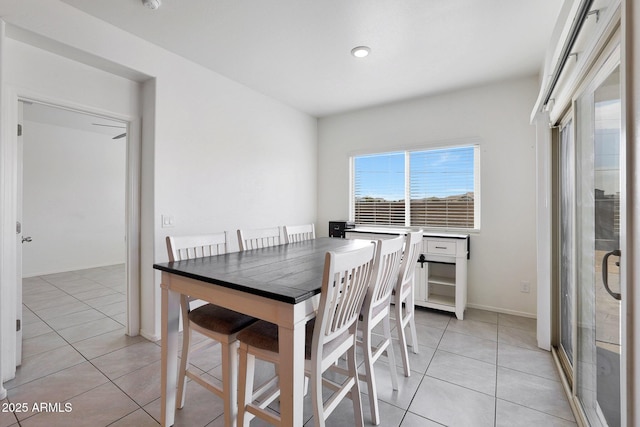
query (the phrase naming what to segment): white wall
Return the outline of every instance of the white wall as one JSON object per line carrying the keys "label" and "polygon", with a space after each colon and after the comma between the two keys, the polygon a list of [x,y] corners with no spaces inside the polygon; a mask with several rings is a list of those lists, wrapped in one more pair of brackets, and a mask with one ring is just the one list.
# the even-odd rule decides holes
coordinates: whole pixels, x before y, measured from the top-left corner
{"label": "white wall", "polygon": [[[476,307],[535,317],[536,309],[536,291],[535,128],[529,124],[529,113],[537,95],[538,81],[534,77],[515,80],[328,117],[319,120],[319,165],[318,226],[319,234],[326,235],[328,221],[348,218],[349,184],[349,156],[354,153],[377,152],[420,147],[468,138],[479,138],[481,146],[481,230],[471,235],[471,258],[468,265],[468,305]],[[531,293],[520,293],[520,281],[530,281]]]}
{"label": "white wall", "polygon": [[[37,40],[51,40],[51,48],[88,62],[112,65],[121,72],[125,68],[152,77],[144,86],[142,168],[142,238],[141,257],[143,261],[141,274],[142,334],[148,337],[160,337],[160,301],[159,274],[153,271],[150,261],[161,262],[167,259],[164,237],[168,234],[183,234],[227,230],[234,233],[237,227],[255,227],[316,220],[317,120],[219,75],[57,1],[24,0],[7,5],[2,18],[8,23],[34,33]],[[10,57],[5,66],[16,69],[25,68],[26,73],[36,73],[30,65],[21,65],[24,60],[20,54]],[[56,75],[48,70],[47,59],[36,67],[46,87]],[[60,86],[66,97],[82,96],[71,79]],[[161,214],[173,215],[176,227],[161,228]],[[37,82],[29,82],[28,86],[42,86]]]}
{"label": "white wall", "polygon": [[25,120],[23,126],[23,235],[33,237],[33,242],[23,244],[23,277],[125,263],[125,207],[126,139],[113,140],[108,135]]}

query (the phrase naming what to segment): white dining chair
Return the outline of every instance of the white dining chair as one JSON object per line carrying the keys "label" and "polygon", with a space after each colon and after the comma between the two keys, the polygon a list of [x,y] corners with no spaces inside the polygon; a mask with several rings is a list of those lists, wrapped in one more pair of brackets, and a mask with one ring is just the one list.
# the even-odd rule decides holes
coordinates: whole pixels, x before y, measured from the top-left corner
{"label": "white dining chair", "polygon": [[[237,414],[237,354],[238,342],[236,338],[238,332],[255,322],[258,319],[212,304],[207,304],[191,309],[191,303],[197,301],[187,295],[181,295],[181,310],[183,325],[183,344],[178,379],[176,406],[179,410],[184,406],[186,398],[186,385],[188,377],[224,400],[224,417],[226,426],[235,425]],[[227,252],[226,232],[214,234],[185,236],[168,236],[166,239],[169,261],[173,262],[223,254]],[[190,360],[194,353],[212,347],[218,343],[221,345],[222,361],[222,387],[206,379],[199,371],[190,369]],[[193,330],[209,338],[196,344],[191,344]]]}
{"label": "white dining chair", "polygon": [[[344,397],[350,397],[353,403],[355,426],[364,426],[363,420],[356,360],[357,321],[369,284],[374,265],[375,243],[359,249],[341,252],[330,252],[326,254],[320,301],[316,317],[306,324],[305,375],[310,378],[315,426],[325,426],[325,422]],[[252,418],[257,417],[275,426],[281,426],[280,415],[267,406],[280,396],[276,376],[254,390],[255,358],[274,363],[278,373],[279,356],[278,327],[274,324],[259,320],[239,334],[240,348],[239,402],[238,425],[246,427]],[[337,366],[336,362],[346,353],[347,360],[346,378],[341,382],[322,377],[324,372]],[[324,387],[334,392],[324,404],[323,397]]]}
{"label": "white dining chair", "polygon": [[240,251],[275,246],[282,244],[280,232],[280,227],[269,227],[271,228],[247,229],[238,229],[237,232]]}
{"label": "white dining chair", "polygon": [[[391,295],[398,278],[404,243],[404,235],[396,238],[378,241],[376,251],[374,272],[364,301],[358,326],[360,338],[357,343],[363,348],[365,373],[360,375],[360,379],[367,383],[372,422],[376,425],[380,425],[379,407],[377,397],[377,390],[374,365],[381,355],[386,353],[388,360],[393,389],[398,391],[398,384],[395,358],[393,348],[390,323],[390,303]],[[374,334],[373,329],[382,322],[383,332],[383,340],[378,342],[379,334]]]}
{"label": "white dining chair", "polygon": [[313,223],[309,224],[288,226],[284,226],[284,235],[285,243],[291,243],[314,239],[316,238],[315,232],[315,228]]}
{"label": "white dining chair", "polygon": [[395,324],[400,344],[405,377],[410,377],[410,367],[408,353],[408,346],[405,332],[405,328],[409,326],[411,337],[411,347],[414,354],[419,353],[415,320],[414,287],[415,270],[418,257],[422,251],[423,229],[416,232],[411,232],[407,234],[404,252],[397,281],[394,290],[394,304]]}

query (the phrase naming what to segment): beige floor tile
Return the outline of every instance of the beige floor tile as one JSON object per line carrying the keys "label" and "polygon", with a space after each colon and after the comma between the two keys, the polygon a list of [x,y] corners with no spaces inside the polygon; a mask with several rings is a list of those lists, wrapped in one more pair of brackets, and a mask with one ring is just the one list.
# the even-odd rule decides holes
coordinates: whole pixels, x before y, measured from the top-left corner
{"label": "beige floor tile", "polygon": [[[209,391],[201,387],[191,387],[188,394],[184,408],[176,411],[175,420],[175,426],[191,426],[195,427],[200,426],[205,426],[213,421],[223,414],[223,402]],[[154,417],[158,422],[160,419],[160,399],[157,399],[144,407],[143,409]]]}
{"label": "beige floor tile", "polygon": [[560,382],[505,368],[498,367],[497,386],[497,397],[501,399],[570,421],[574,421],[574,418]]}
{"label": "beige floor tile", "polygon": [[31,338],[23,339],[23,344],[22,353],[23,357],[29,357],[68,345],[68,343],[55,332],[53,331]]}
{"label": "beige floor tile", "polygon": [[[82,363],[41,378],[10,390],[9,395],[13,401],[27,403],[31,409],[34,403],[45,402],[49,402],[66,401],[72,398],[108,382],[107,378],[88,362]],[[21,419],[34,415],[31,411],[18,417]]]}
{"label": "beige floor tile", "polygon": [[109,332],[117,330],[120,330],[124,332],[123,326],[119,323],[109,318],[105,317],[100,319],[63,329],[58,331],[59,334],[70,343],[74,343]]}
{"label": "beige floor tile", "polygon": [[29,303],[25,302],[24,304],[31,310],[37,313],[41,310],[45,309],[58,307],[69,304],[77,302],[78,300],[67,294],[59,296],[40,300],[35,302]]}
{"label": "beige floor tile", "polygon": [[23,305],[22,316],[22,323],[23,327],[24,327],[42,320],[41,318],[36,315],[36,314],[27,308]]}
{"label": "beige floor tile", "polygon": [[17,426],[18,421],[15,415],[12,411],[17,408],[11,406],[11,404],[8,399],[0,400],[0,427],[11,427],[15,425]]}
{"label": "beige floor tile", "polygon": [[149,365],[160,360],[160,348],[151,342],[147,341],[134,344],[112,352],[103,356],[93,359],[92,362],[96,367],[108,377],[113,380],[139,369]]}
{"label": "beige floor tile", "polygon": [[116,293],[113,289],[106,287],[102,286],[98,288],[81,292],[74,292],[73,295],[76,298],[82,301],[84,301],[108,295],[112,295]]}
{"label": "beige floor tile", "polygon": [[495,416],[495,398],[491,396],[433,378],[426,375],[411,405],[409,411],[444,425],[463,426],[493,427]]}
{"label": "beige floor tile", "polygon": [[111,317],[112,316],[125,313],[126,311],[126,300],[124,301],[119,301],[114,303],[99,307],[98,310],[104,314]]}
{"label": "beige floor tile", "polygon": [[161,394],[160,387],[160,377],[161,367],[160,360],[142,368],[122,376],[113,382],[140,406],[144,406],[159,398]]}
{"label": "beige floor tile", "polygon": [[[418,355],[412,352],[413,347],[408,347],[409,365],[411,371],[423,375],[426,371],[436,349],[418,344]],[[397,367],[403,367],[401,349],[399,341],[394,340],[393,343],[395,359]]]}
{"label": "beige floor tile", "polygon": [[488,340],[497,341],[497,336],[498,326],[496,325],[480,321],[472,320],[459,320],[452,318],[446,330],[468,335],[469,335]]}
{"label": "beige floor tile", "polygon": [[489,363],[496,364],[497,352],[497,342],[484,339],[447,330],[443,336],[438,348],[442,350]]}
{"label": "beige floor tile", "polygon": [[37,292],[31,293],[23,293],[23,303],[32,309],[33,306],[36,306],[40,303],[49,301],[68,296],[68,294],[63,291],[59,289],[54,287],[53,289],[46,291]]}
{"label": "beige floor tile", "polygon": [[122,294],[118,293],[114,293],[109,295],[88,299],[85,302],[89,305],[95,308],[102,308],[109,305],[116,303],[126,303],[126,296]]}
{"label": "beige floor tile", "polygon": [[29,278],[27,279],[23,279],[22,283],[23,297],[28,296],[33,294],[37,294],[46,292],[58,289],[53,285],[39,278]]}
{"label": "beige floor tile", "polygon": [[28,339],[43,335],[51,332],[54,330],[50,327],[44,321],[39,320],[27,325],[24,325],[23,332],[23,339]]}
{"label": "beige floor tile", "polygon": [[104,286],[89,279],[81,278],[76,279],[65,283],[57,284],[57,287],[71,295],[78,293],[104,289]]}
{"label": "beige floor tile", "polygon": [[110,316],[112,319],[124,326],[126,326],[127,318],[127,317],[126,313],[120,313],[122,314],[118,314]]}
{"label": "beige floor tile", "polygon": [[17,369],[15,378],[5,383],[5,388],[10,389],[67,368],[81,363],[86,360],[72,347],[68,345],[47,352],[24,358],[21,366]]}
{"label": "beige floor tile", "polygon": [[498,343],[505,344],[525,348],[532,350],[541,351],[537,345],[537,339],[536,332],[528,330],[515,328],[499,325],[498,328]]}
{"label": "beige floor tile", "polygon": [[156,427],[160,425],[156,420],[143,410],[140,409],[122,418],[114,423],[109,425],[109,427]]}
{"label": "beige floor tile", "polygon": [[400,426],[401,427],[439,427],[443,425],[434,422],[411,412],[407,412]]}
{"label": "beige floor tile", "polygon": [[[413,374],[409,377],[405,377],[403,373],[403,369],[399,367],[395,368],[398,378],[398,390],[393,390],[392,382],[388,365],[384,361],[380,360],[374,366],[375,375],[377,387],[378,400],[400,408],[405,410],[408,409],[415,394],[423,378],[422,375]],[[360,388],[362,396],[363,411],[369,412],[369,401],[367,385],[364,381],[360,381]]]}
{"label": "beige floor tile", "polygon": [[60,316],[47,320],[47,323],[55,330],[60,330],[83,324],[104,318],[107,316],[94,309],[88,309],[86,310],[80,311]]}
{"label": "beige floor tile", "polygon": [[535,332],[537,327],[536,320],[537,319],[518,316],[500,313],[498,315],[498,325],[505,326],[513,328],[522,329],[529,331]]}
{"label": "beige floor tile", "polygon": [[74,313],[91,309],[91,307],[81,301],[75,300],[75,301],[62,305],[38,310],[34,313],[39,317],[46,321],[62,316],[68,315]]}
{"label": "beige floor tile", "polygon": [[71,399],[66,403],[70,404],[69,412],[49,413],[41,413],[29,418],[22,422],[23,427],[51,427],[56,426],[91,427],[106,426],[139,409],[135,403],[113,384],[109,382]]}
{"label": "beige floor tile", "polygon": [[497,398],[496,411],[496,427],[527,427],[534,426],[557,427],[574,427],[577,425],[575,422],[569,421],[556,417],[503,400]]}
{"label": "beige floor tile", "polygon": [[146,339],[140,336],[132,337],[126,335],[122,329],[118,329],[113,331],[80,341],[74,343],[73,346],[86,358],[91,360],[95,358],[134,344],[147,341]]}
{"label": "beige floor tile", "polygon": [[498,324],[498,313],[493,312],[479,309],[471,308],[466,308],[464,315],[464,320],[471,320],[484,322],[494,324]]}
{"label": "beige floor tile", "polygon": [[504,367],[538,376],[557,381],[559,379],[559,375],[551,353],[537,350],[530,350],[525,348],[512,346],[506,344],[498,343],[498,365]]}
{"label": "beige floor tile", "polygon": [[[416,323],[416,330],[418,342],[418,346],[425,346],[433,348],[437,348],[441,338],[445,330],[446,329],[436,328]],[[407,341],[411,342],[409,329],[408,327],[405,331],[407,335]]]}
{"label": "beige floor tile", "polygon": [[[115,265],[24,280],[24,292],[34,311],[24,308],[23,322],[25,363],[19,370],[18,378],[7,383],[9,398],[27,402],[72,402],[73,412],[65,414],[22,414],[23,425],[144,427],[158,425],[160,402],[160,343],[152,343],[140,337],[127,337],[124,333],[126,298],[124,265]],[[393,391],[387,361],[383,357],[375,365],[382,426],[403,427],[446,425],[483,426],[532,425],[575,426],[565,395],[559,392],[559,378],[548,352],[536,348],[535,320],[474,309],[466,309],[464,322],[457,320],[452,314],[419,308],[415,310],[420,354],[414,354],[409,347],[411,377],[404,378],[398,340],[393,340],[400,390]],[[222,400],[189,380],[185,409],[177,411],[176,426],[223,426]],[[217,346],[205,354],[193,357],[194,369],[211,378],[221,378],[220,351]],[[327,426],[353,426],[352,401],[344,400],[327,422]],[[361,397],[365,425],[372,426],[366,384],[361,382]],[[313,426],[311,397],[304,398],[304,424]],[[11,414],[0,414],[0,427],[13,427],[17,419]],[[259,377],[263,379],[273,371],[273,367],[261,364]],[[255,420],[252,427],[268,425]],[[50,325],[59,330],[62,338],[52,331]],[[204,338],[195,333],[194,342]],[[76,350],[64,343],[71,340]],[[76,298],[86,299],[91,305]]]}
{"label": "beige floor tile", "polygon": [[442,329],[446,329],[447,325],[452,317],[453,316],[449,313],[432,310],[427,310],[419,308],[416,308],[414,312],[415,320],[416,324],[420,324],[436,328]]}
{"label": "beige floor tile", "polygon": [[447,352],[438,349],[427,371],[426,375],[432,377],[473,390],[493,396],[495,396],[496,382],[496,367],[495,363],[488,363]]}

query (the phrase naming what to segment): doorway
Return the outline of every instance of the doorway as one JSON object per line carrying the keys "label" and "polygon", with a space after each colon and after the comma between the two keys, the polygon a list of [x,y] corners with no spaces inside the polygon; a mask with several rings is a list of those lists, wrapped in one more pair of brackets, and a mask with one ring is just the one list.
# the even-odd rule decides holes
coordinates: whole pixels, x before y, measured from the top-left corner
{"label": "doorway", "polygon": [[[38,159],[28,172],[28,183],[17,182],[16,195],[16,215],[21,216],[23,187],[31,187],[26,195],[27,221],[18,218],[16,282],[18,300],[17,317],[21,321],[22,269],[22,248],[26,249],[25,276],[53,274],[73,270],[83,270],[91,274],[91,269],[112,266],[110,273],[113,278],[115,269],[121,269],[122,287],[118,289],[115,283],[101,283],[114,289],[103,289],[103,293],[116,289],[124,295],[124,313],[109,313],[118,316],[118,322],[124,325],[126,334],[133,336],[139,333],[139,217],[140,133],[139,120],[123,117],[110,117],[15,95],[19,118],[23,110],[22,132],[27,135],[36,130],[41,140],[34,146],[23,148],[24,137],[17,137],[16,168],[18,177],[23,177],[23,159]],[[16,365],[20,364],[21,342],[19,330],[16,345]],[[39,252],[40,262],[34,262],[30,252]]]}

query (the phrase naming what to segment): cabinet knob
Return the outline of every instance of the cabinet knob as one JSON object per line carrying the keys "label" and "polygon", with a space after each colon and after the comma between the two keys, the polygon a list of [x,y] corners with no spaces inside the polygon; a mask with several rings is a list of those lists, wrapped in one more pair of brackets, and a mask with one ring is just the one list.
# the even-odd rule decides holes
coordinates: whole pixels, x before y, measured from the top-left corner
{"label": "cabinet knob", "polygon": [[421,268],[424,268],[424,263],[428,262],[427,261],[424,255],[425,254],[420,254],[419,258],[418,258],[417,262],[421,264]]}

